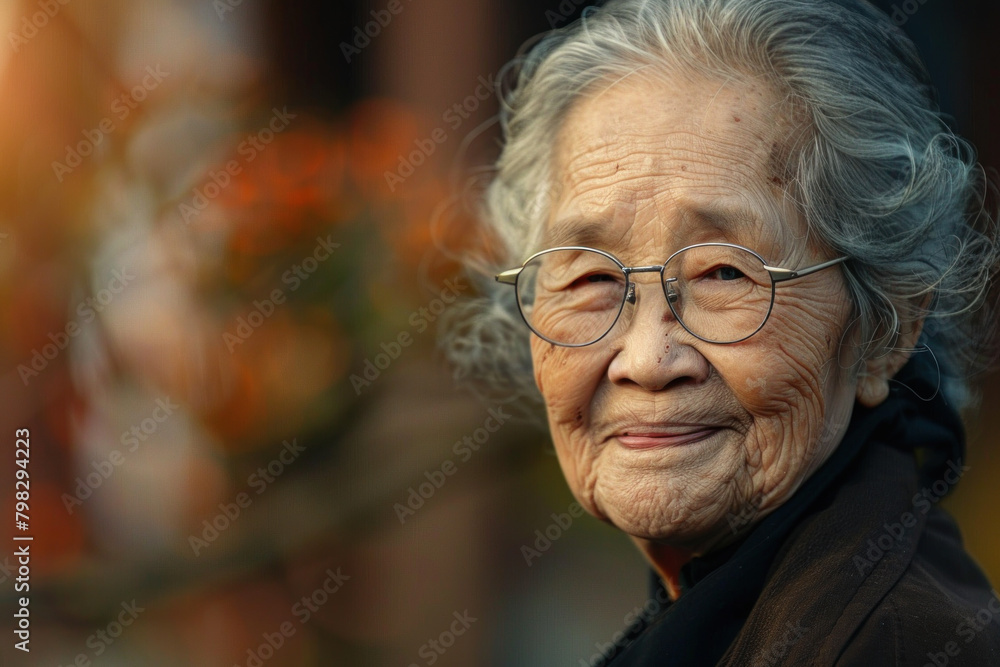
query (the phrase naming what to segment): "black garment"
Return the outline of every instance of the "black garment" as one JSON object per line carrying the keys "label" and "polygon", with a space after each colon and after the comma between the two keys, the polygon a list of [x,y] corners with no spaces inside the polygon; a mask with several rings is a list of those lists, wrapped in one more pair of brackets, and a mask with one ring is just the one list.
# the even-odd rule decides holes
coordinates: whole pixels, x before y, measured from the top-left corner
{"label": "black garment", "polygon": [[856,407],[845,437],[830,458],[785,504],[765,518],[739,542],[719,552],[695,559],[681,569],[682,594],[610,662],[615,667],[664,665],[672,667],[786,665],[891,666],[1000,666],[1000,599],[991,592],[990,583],[963,548],[955,522],[936,504],[964,474],[964,435],[960,419],[939,394],[929,401],[919,400],[935,393],[936,370],[918,353],[897,376],[889,399],[873,410]]}

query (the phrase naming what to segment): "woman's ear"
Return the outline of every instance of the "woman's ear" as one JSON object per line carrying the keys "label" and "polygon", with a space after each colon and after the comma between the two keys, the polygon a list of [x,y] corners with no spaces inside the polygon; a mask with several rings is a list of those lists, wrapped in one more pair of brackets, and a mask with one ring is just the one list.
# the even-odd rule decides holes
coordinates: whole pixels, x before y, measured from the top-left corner
{"label": "woman's ear", "polygon": [[[906,363],[918,341],[923,327],[924,319],[922,315],[908,323],[901,322],[899,332],[888,351],[877,357],[865,360],[857,380],[856,396],[859,403],[870,408],[876,407],[889,397],[889,382]],[[929,295],[922,304],[924,308],[929,304]]]}

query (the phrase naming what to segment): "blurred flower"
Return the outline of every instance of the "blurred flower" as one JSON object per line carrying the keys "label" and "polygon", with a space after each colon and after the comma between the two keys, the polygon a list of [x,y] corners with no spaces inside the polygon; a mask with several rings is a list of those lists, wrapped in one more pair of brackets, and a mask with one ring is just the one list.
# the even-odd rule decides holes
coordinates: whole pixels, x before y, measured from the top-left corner
{"label": "blurred flower", "polygon": [[402,155],[413,148],[413,137],[417,136],[419,128],[416,114],[400,103],[386,99],[372,98],[357,102],[348,114],[349,134],[348,144],[350,159],[350,171],[354,182],[364,197],[375,201],[394,198],[386,180],[385,172],[394,172]]}
{"label": "blurred flower", "polygon": [[298,242],[312,238],[318,231],[351,219],[359,214],[360,201],[345,188],[346,151],[342,138],[316,121],[297,118],[289,121],[297,125],[274,135],[274,139],[259,151],[250,144],[240,144],[246,151],[238,150],[230,166],[235,162],[231,184],[224,186],[216,204],[221,207],[231,224],[230,248],[238,254],[269,255]]}

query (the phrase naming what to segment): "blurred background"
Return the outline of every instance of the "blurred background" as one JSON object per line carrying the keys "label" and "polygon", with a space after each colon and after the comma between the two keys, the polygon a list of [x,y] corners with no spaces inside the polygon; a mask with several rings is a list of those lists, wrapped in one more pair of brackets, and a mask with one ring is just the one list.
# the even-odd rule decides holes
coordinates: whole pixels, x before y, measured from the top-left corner
{"label": "blurred background", "polygon": [[[497,154],[496,77],[526,39],[579,17],[582,0],[385,0],[326,3],[315,0],[9,0],[0,5],[0,278],[0,431],[10,445],[0,459],[0,506],[7,518],[15,512],[14,431],[30,430],[30,580],[31,654],[16,651],[8,629],[0,648],[3,665],[279,666],[378,665],[587,665],[647,600],[646,568],[626,538],[575,510],[544,432],[514,419],[518,398],[485,405],[457,387],[435,348],[436,324],[456,298],[471,293],[453,257],[475,241],[470,212],[455,186]],[[987,167],[1000,161],[1000,67],[993,46],[1000,8],[990,1],[910,0],[878,3],[918,42],[957,130],[975,143]],[[970,428],[969,471],[946,506],[960,518],[971,553],[1000,581],[1000,536],[996,530],[1000,382],[984,376],[982,409]],[[0,550],[0,604],[7,629],[17,602],[14,546]],[[4,518],[5,544],[17,530]]]}

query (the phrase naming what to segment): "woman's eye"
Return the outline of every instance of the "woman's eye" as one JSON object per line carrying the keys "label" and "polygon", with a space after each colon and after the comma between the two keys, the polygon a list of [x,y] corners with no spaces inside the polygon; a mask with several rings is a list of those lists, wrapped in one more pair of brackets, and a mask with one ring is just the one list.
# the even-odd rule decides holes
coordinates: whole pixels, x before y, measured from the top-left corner
{"label": "woman's eye", "polygon": [[595,273],[582,276],[576,279],[570,286],[576,287],[585,286],[592,283],[611,282],[616,281],[616,277],[612,275],[600,273]]}
{"label": "woman's eye", "polygon": [[715,278],[727,281],[736,280],[747,276],[737,268],[731,266],[722,266],[707,274],[709,278]]}
{"label": "woman's eye", "polygon": [[593,274],[585,277],[589,282],[595,282],[614,281],[615,277],[610,275],[604,274]]}

